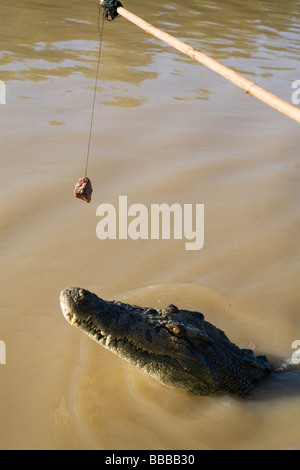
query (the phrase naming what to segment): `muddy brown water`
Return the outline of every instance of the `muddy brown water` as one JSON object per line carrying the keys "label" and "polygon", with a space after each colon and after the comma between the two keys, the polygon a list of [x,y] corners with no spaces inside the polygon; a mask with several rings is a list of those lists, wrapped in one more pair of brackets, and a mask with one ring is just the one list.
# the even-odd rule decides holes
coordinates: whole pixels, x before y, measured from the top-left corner
{"label": "muddy brown water", "polygon": [[[90,205],[74,198],[73,186],[84,171],[98,45],[97,2],[1,0],[1,25],[0,79],[6,83],[6,104],[0,104],[1,173],[0,226],[1,260],[0,339],[6,346],[6,364],[0,364],[0,449],[297,449],[300,445],[300,398],[298,394],[255,401],[242,400],[226,395],[215,397],[197,397],[165,387],[104,349],[67,324],[60,311],[59,294],[64,287],[82,286],[107,299],[117,299],[147,306],[164,306],[170,303],[204,312],[206,319],[220,327],[240,347],[254,342],[257,353],[266,353],[286,359],[293,355],[292,342],[300,340],[299,295],[299,125],[247,95],[232,84],[138,29],[122,18],[105,25],[89,170],[94,190]],[[300,79],[299,63],[300,41],[300,1],[289,1],[288,9],[285,4],[266,0],[248,3],[240,1],[129,1],[124,7],[234,69],[291,103],[293,91],[292,83]],[[127,195],[129,204],[205,204],[205,241],[202,250],[186,251],[185,240],[98,240],[96,208],[104,202],[117,206],[119,195]]]}

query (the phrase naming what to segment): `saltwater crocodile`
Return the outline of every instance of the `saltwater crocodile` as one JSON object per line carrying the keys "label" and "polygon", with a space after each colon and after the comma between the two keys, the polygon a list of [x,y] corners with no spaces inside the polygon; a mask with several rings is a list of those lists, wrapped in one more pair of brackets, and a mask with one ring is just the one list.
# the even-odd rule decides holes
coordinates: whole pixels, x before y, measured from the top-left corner
{"label": "saltwater crocodile", "polygon": [[230,341],[223,331],[206,321],[203,314],[195,311],[179,310],[174,304],[162,309],[145,308],[116,301],[105,301],[87,290],[80,288],[67,288],[60,293],[61,308],[66,319],[87,334],[94,340],[119,356],[127,360],[161,382],[174,388],[183,389],[201,395],[205,395],[229,392],[242,396],[248,396],[254,385],[273,374],[273,369],[264,355],[255,356],[251,349],[241,349]]}

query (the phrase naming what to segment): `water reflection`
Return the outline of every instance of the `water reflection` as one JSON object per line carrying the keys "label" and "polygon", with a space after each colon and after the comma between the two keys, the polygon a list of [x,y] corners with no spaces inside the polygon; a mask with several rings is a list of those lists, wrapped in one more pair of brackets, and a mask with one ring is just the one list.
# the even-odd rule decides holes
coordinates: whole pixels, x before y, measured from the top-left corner
{"label": "water reflection", "polygon": [[[263,78],[269,77],[281,70],[297,70],[299,51],[300,14],[299,1],[289,1],[289,8],[284,8],[275,2],[258,0],[248,3],[232,0],[225,3],[221,0],[206,2],[196,0],[159,2],[145,1],[142,6],[137,0],[132,0],[128,6],[124,2],[124,6],[154,24],[217,59],[251,76],[260,74]],[[90,77],[94,77],[98,46],[97,16],[98,12],[96,1],[86,2],[83,9],[81,3],[67,0],[63,3],[54,0],[50,3],[46,0],[32,1],[18,0],[13,2],[2,0],[0,18],[2,26],[1,31],[2,48],[0,67],[1,76],[5,80],[28,80],[37,81],[76,74]],[[148,35],[121,18],[111,23],[105,23],[102,80],[138,84],[163,74],[167,64],[174,69],[178,61],[189,65],[191,61]],[[185,73],[189,73],[191,69],[185,69]],[[286,58],[290,63],[285,66]],[[273,55],[277,52],[275,62]],[[127,94],[132,91],[128,87]]]}

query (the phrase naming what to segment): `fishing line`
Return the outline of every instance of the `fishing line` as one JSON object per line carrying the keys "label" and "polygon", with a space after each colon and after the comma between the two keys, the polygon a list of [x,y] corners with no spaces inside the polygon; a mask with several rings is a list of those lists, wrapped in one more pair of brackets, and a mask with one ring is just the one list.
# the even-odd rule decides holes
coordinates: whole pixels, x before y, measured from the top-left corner
{"label": "fishing line", "polygon": [[97,67],[95,83],[93,99],[92,110],[90,125],[90,129],[88,143],[86,162],[85,175],[86,178],[87,174],[87,173],[89,158],[91,142],[93,123],[94,117],[95,105],[97,90],[98,79],[100,66],[101,54],[102,46],[102,42],[104,26],[104,15],[102,15],[102,20],[101,29],[100,26],[100,5],[98,5],[98,31],[100,39],[99,44]]}
{"label": "fishing line", "polygon": [[78,180],[75,186],[74,193],[75,197],[83,200],[88,203],[91,201],[91,195],[93,190],[90,179],[87,176],[91,144],[94,116],[99,73],[101,59],[101,55],[103,39],[103,35],[105,15],[102,15],[102,22],[100,25],[100,19],[101,17],[100,12],[101,6],[99,2],[98,7],[98,24],[99,42],[97,64],[96,76],[95,81],[93,97],[91,117],[87,149],[85,170],[84,177]]}

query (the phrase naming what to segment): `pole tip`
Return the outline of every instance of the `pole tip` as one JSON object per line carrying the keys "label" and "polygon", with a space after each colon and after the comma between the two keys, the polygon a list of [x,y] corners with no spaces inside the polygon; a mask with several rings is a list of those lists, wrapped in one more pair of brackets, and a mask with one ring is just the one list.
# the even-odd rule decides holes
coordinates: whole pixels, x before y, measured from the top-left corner
{"label": "pole tip", "polygon": [[119,16],[117,9],[120,7],[122,7],[122,3],[120,1],[116,0],[99,0],[99,5],[103,7],[105,11],[104,12],[104,18],[110,21],[114,20],[115,18]]}

